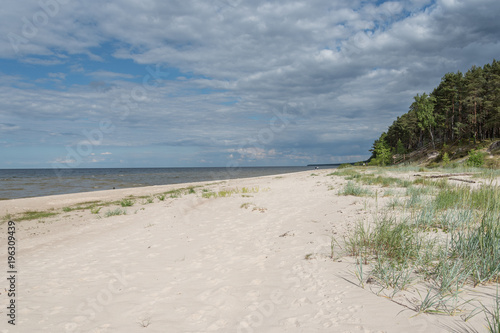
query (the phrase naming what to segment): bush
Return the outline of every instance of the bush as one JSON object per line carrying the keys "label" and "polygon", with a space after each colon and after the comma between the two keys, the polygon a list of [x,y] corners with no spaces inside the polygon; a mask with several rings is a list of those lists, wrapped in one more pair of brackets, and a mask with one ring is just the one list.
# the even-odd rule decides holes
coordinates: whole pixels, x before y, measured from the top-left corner
{"label": "bush", "polygon": [[447,152],[445,152],[442,157],[442,160],[445,166],[449,164],[450,163],[450,159]]}
{"label": "bush", "polygon": [[469,156],[467,162],[466,161],[467,166],[474,167],[481,167],[484,163],[484,155],[480,152],[476,150],[472,149],[474,150],[469,151],[468,156]]}

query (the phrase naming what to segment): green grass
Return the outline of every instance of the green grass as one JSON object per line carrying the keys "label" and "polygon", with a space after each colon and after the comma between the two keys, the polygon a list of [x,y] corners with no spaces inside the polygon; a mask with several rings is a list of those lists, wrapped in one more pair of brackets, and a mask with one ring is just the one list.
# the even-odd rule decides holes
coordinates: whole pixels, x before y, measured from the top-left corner
{"label": "green grass", "polygon": [[49,211],[25,211],[19,217],[15,217],[17,221],[30,220],[34,220],[46,218],[51,217],[58,215],[58,213],[57,212]]}
{"label": "green grass", "polygon": [[215,198],[217,197],[217,193],[209,191],[207,192],[203,192],[202,195],[203,198],[209,198],[213,197]]}
{"label": "green grass", "polygon": [[122,199],[120,202],[121,207],[127,207],[134,206],[132,205],[136,202],[134,200],[130,199]]}
{"label": "green grass", "polygon": [[84,202],[76,204],[71,206],[63,207],[62,210],[64,212],[81,211],[85,210],[90,209],[98,204],[104,204],[100,201],[86,201],[88,202]]}
{"label": "green grass", "polygon": [[[344,238],[343,249],[346,254],[356,258],[356,269],[354,274],[363,288],[366,280],[375,281],[387,297],[391,298],[399,292],[415,284],[426,288],[414,310],[418,313],[445,314],[452,315],[464,309],[472,299],[473,295],[466,296],[466,290],[476,286],[500,282],[500,190],[498,186],[484,185],[477,187],[451,185],[445,180],[421,180],[406,188],[405,196],[394,192],[384,211],[375,216],[372,223],[359,222],[351,232]],[[482,309],[488,317],[488,329],[492,332],[498,332],[500,321],[499,303],[491,309]],[[399,186],[398,182],[385,177],[360,177],[356,179],[366,184]],[[350,181],[339,194],[360,195],[362,188]]]}
{"label": "green grass", "polygon": [[246,194],[251,193],[255,193],[259,192],[260,188],[258,187],[254,187],[250,188],[246,187],[244,187],[240,190],[239,188],[221,190],[216,192],[207,190],[205,189],[202,190],[202,197],[205,198],[220,198],[229,197],[233,195],[234,194],[238,194],[242,193],[242,197],[250,197]]}
{"label": "green grass", "polygon": [[370,196],[374,194],[368,189],[362,187],[358,185],[351,181],[349,181],[344,187],[343,189],[338,192],[339,195],[343,195],[362,196]]}
{"label": "green grass", "polygon": [[251,193],[258,193],[260,189],[258,186],[250,188],[244,187],[241,189],[241,193],[246,193],[244,194]]}
{"label": "green grass", "polygon": [[361,176],[361,175],[358,171],[353,168],[348,168],[344,169],[338,169],[334,172],[328,175],[331,176],[335,176],[352,177],[357,175]]}
{"label": "green grass", "polygon": [[497,292],[495,300],[495,303],[492,308],[489,308],[483,305],[482,306],[483,309],[486,315],[485,319],[487,324],[486,327],[489,333],[500,333],[500,298],[498,292],[498,286],[497,288]]}
{"label": "green grass", "polygon": [[380,175],[376,177],[375,176],[374,174],[366,174],[359,177],[358,177],[360,182],[366,185],[379,185],[383,187],[387,187],[394,186],[394,187],[401,186],[402,188],[403,181],[400,179],[392,177],[385,177]]}
{"label": "green grass", "polygon": [[118,208],[114,209],[116,210],[109,210],[103,215],[106,217],[117,216],[122,215],[126,215],[126,211],[122,209]]}
{"label": "green grass", "polygon": [[146,197],[143,203],[144,204],[150,204],[154,202],[154,197],[150,196]]}
{"label": "green grass", "polygon": [[103,207],[99,207],[95,206],[90,209],[90,210],[92,214],[99,214],[99,213],[102,208]]}
{"label": "green grass", "polygon": [[[180,188],[171,190],[163,193],[162,195],[167,196],[171,198],[179,198],[184,195],[195,194],[196,194],[196,190],[195,189],[200,186],[189,186],[191,187],[184,188]],[[203,189],[202,191],[206,190],[207,189]],[[159,200],[162,201],[164,200]]]}

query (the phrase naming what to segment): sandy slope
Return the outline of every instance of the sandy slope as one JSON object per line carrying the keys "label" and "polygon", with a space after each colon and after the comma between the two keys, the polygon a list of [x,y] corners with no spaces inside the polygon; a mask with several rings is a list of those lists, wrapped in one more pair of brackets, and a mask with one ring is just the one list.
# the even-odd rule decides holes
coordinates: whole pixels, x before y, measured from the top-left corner
{"label": "sandy slope", "polygon": [[[126,208],[127,215],[101,218],[87,211],[75,211],[38,221],[22,221],[17,224],[18,297],[16,327],[7,324],[6,311],[7,297],[3,289],[9,287],[3,278],[0,284],[1,311],[0,332],[364,332],[447,332],[459,325],[458,318],[423,315],[415,316],[414,312],[357,286],[349,259],[334,262],[330,257],[330,235],[340,239],[357,221],[370,218],[374,199],[337,196],[337,189],[346,182],[340,177],[325,177],[331,170],[316,170],[313,177],[310,172],[229,181],[204,187],[216,190],[229,188],[258,187],[257,193],[237,194],[222,198],[201,198],[201,187],[197,193],[147,204],[138,203]],[[0,217],[7,212],[12,214],[30,209],[61,208],[81,201],[120,199],[131,194],[140,195],[157,193],[183,185],[175,185],[16,200],[0,202]],[[6,270],[6,222],[0,226],[2,272]],[[311,260],[305,260],[306,254],[311,254]]]}

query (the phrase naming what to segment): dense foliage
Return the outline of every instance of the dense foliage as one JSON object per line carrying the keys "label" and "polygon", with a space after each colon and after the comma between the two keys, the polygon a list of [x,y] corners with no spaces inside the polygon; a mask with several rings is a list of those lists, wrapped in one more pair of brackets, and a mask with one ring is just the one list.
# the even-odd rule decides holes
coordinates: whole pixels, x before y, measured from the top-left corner
{"label": "dense foliage", "polygon": [[464,74],[460,72],[445,74],[441,82],[430,95],[424,94],[417,94],[407,113],[399,117],[375,142],[372,149],[372,163],[382,165],[392,163],[392,154],[401,154],[428,145],[435,148],[436,144],[446,145],[452,145],[462,141],[481,141],[500,137],[500,62],[493,60],[492,64],[488,64],[481,68],[474,66]]}

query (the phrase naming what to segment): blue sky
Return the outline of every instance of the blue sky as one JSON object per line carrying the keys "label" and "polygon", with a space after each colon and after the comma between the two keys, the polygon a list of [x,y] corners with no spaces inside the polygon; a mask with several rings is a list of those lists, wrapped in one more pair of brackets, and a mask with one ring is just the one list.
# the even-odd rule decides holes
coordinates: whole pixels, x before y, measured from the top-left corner
{"label": "blue sky", "polygon": [[414,94],[432,91],[444,74],[488,63],[500,54],[498,14],[500,2],[491,0],[465,1],[454,0],[364,1],[272,1],[208,0],[163,1],[147,0],[97,1],[55,0],[25,1],[3,0],[0,14],[0,168],[101,167],[142,167],[292,165],[350,162],[367,159],[372,142],[400,115],[406,112]]}

